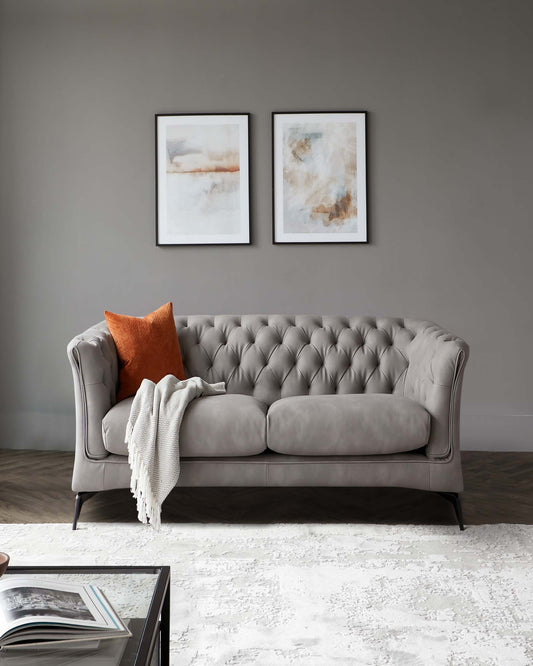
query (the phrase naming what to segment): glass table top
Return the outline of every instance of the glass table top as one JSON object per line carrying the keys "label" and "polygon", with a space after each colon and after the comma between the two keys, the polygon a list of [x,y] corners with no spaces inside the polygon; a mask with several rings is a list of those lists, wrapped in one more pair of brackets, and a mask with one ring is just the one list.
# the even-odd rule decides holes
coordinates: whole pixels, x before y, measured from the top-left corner
{"label": "glass table top", "polygon": [[67,666],[127,666],[135,664],[139,646],[151,608],[152,602],[158,585],[164,584],[161,567],[101,567],[57,568],[49,567],[38,571],[34,568],[26,567],[11,567],[4,576],[16,576],[45,581],[60,581],[96,585],[102,590],[117,613],[133,634],[131,638],[101,641],[97,648],[87,647],[80,649],[65,647],[50,649],[42,648],[30,651],[0,651],[0,666]]}

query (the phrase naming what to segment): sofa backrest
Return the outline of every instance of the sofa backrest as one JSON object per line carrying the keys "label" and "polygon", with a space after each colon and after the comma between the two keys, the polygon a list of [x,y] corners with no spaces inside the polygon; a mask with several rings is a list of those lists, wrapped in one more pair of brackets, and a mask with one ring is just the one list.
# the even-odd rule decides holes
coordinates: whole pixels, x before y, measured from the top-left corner
{"label": "sofa backrest", "polygon": [[175,318],[182,355],[187,376],[199,376],[209,382],[225,381],[228,392],[252,395],[269,405],[280,398],[296,395],[362,393],[402,393],[409,360],[408,347],[418,331],[427,328],[431,323],[410,319],[324,316],[252,315],[234,316],[219,315],[215,316],[179,316]]}

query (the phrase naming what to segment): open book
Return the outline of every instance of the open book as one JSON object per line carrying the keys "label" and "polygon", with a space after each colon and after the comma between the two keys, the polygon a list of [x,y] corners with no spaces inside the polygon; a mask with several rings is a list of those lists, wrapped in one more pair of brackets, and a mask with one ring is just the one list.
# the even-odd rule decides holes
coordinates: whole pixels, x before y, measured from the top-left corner
{"label": "open book", "polygon": [[130,637],[131,633],[117,615],[100,589],[92,585],[86,585],[11,576],[5,576],[0,581],[0,650],[44,646],[48,647],[67,644],[79,645],[83,642],[115,638]]}

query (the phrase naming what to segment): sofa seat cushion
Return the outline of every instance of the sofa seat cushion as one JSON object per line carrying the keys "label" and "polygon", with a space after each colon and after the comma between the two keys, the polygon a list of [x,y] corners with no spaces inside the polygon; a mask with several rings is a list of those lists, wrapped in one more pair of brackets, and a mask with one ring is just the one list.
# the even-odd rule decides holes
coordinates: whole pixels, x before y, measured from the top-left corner
{"label": "sofa seat cushion", "polygon": [[267,444],[270,449],[279,453],[294,455],[354,455],[389,454],[414,450],[427,444],[430,432],[430,415],[421,405],[407,398],[386,394],[343,394],[287,397],[279,400],[271,405],[267,415]]}
{"label": "sofa seat cushion", "polygon": [[[266,448],[266,405],[250,396],[237,394],[226,394],[196,398],[190,403],[186,410],[180,430],[180,457],[190,457],[251,456],[263,452]],[[127,424],[133,397],[117,403],[105,416],[102,421],[102,430],[104,445],[108,452],[120,455],[128,455],[127,445],[124,441]]]}

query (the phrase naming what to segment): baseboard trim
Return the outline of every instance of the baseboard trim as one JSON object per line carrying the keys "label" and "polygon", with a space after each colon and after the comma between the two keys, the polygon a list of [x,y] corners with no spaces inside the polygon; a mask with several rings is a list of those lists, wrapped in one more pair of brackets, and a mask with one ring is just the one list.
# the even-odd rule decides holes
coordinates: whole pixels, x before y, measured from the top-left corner
{"label": "baseboard trim", "polygon": [[46,412],[19,412],[0,414],[0,448],[11,449],[22,449],[68,451],[73,451],[75,447],[75,418],[73,414]]}
{"label": "baseboard trim", "polygon": [[461,425],[461,449],[469,451],[486,451],[533,452],[533,414],[503,414],[499,413],[477,414],[462,414]]}
{"label": "baseboard trim", "polygon": [[[0,448],[69,451],[74,451],[75,433],[75,419],[73,414],[42,412],[0,413]],[[514,415],[493,413],[485,414],[471,414],[467,413],[462,415],[461,424],[461,449],[469,451],[488,451],[533,452],[533,414]]]}

